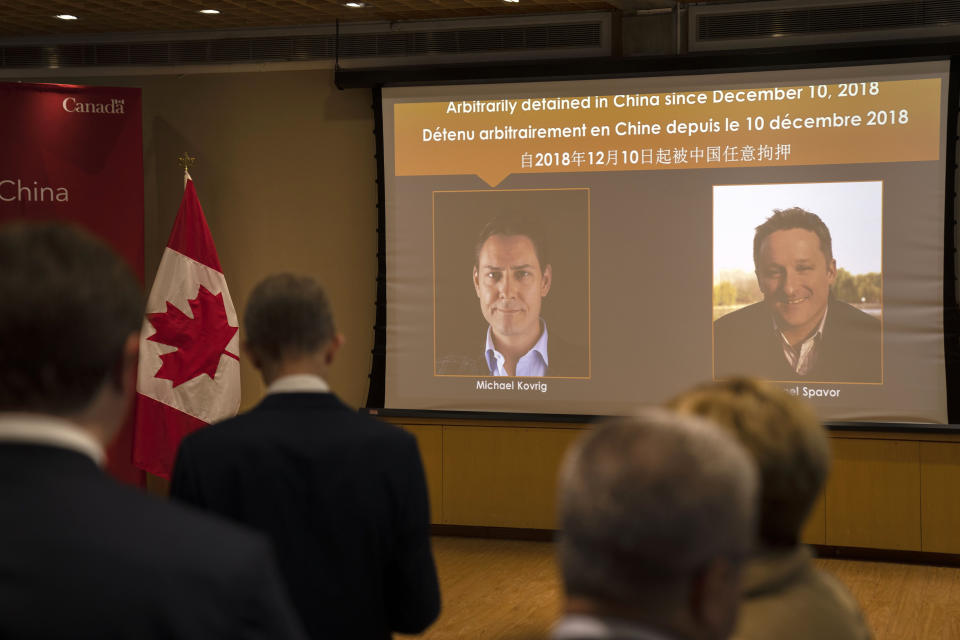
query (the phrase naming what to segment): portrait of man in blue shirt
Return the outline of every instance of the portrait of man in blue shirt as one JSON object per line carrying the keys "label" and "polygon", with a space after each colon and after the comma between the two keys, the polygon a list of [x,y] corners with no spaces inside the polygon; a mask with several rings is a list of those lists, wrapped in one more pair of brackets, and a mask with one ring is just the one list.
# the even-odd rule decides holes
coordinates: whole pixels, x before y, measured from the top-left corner
{"label": "portrait of man in blue shirt", "polygon": [[585,372],[577,364],[579,360],[585,360],[584,349],[577,349],[559,337],[549,333],[548,324],[542,314],[543,302],[553,286],[553,270],[546,243],[537,217],[518,214],[498,216],[484,226],[475,243],[472,280],[486,326],[485,336],[477,338],[477,351],[467,355],[447,355],[438,364],[439,375],[461,374],[489,376],[546,377],[582,376]]}
{"label": "portrait of man in blue shirt", "polygon": [[552,266],[543,259],[534,235],[518,220],[496,219],[486,226],[476,247],[473,281],[484,318],[488,324],[484,354],[490,374],[500,376],[545,376],[549,362],[548,335],[545,321],[540,316],[542,300],[549,292],[552,279]]}

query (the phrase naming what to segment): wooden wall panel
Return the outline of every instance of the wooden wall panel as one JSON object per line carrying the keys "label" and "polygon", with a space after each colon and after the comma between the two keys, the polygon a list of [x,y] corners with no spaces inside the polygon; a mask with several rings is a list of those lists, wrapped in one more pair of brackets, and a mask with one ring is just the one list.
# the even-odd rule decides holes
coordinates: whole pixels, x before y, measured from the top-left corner
{"label": "wooden wall panel", "polygon": [[826,509],[825,494],[822,490],[814,505],[801,533],[801,542],[808,544],[826,544]]}
{"label": "wooden wall panel", "polygon": [[920,444],[921,480],[922,551],[949,553],[960,553],[960,481],[960,445],[951,443],[937,443],[928,442]]}
{"label": "wooden wall panel", "polygon": [[833,470],[826,489],[826,544],[830,545],[920,551],[921,544],[919,442],[913,441],[852,439],[837,438],[832,440],[834,455]]}
{"label": "wooden wall panel", "polygon": [[403,428],[410,432],[416,437],[424,466],[428,491],[432,523],[443,523],[442,509],[443,439],[442,427],[438,425],[403,425]]}
{"label": "wooden wall panel", "polygon": [[[941,435],[943,442],[924,434],[900,434],[897,440],[888,433],[870,434],[855,432],[831,435],[835,463],[826,487],[814,506],[800,536],[804,543],[871,548],[960,554],[960,442],[951,434]],[[472,424],[467,421],[445,425],[436,420],[396,420],[417,437],[426,471],[433,522],[440,524],[547,529],[555,528],[556,474],[566,448],[583,432],[579,425],[571,428],[559,425]]]}
{"label": "wooden wall panel", "polygon": [[443,446],[443,520],[444,524],[549,529],[556,527],[555,512],[556,475],[565,450],[582,432],[576,429],[461,427],[444,427]]}

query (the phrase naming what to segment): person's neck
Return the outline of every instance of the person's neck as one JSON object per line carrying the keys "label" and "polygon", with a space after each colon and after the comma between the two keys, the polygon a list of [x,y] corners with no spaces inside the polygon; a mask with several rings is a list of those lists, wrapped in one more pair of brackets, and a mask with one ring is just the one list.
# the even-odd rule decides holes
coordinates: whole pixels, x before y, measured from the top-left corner
{"label": "person's neck", "polygon": [[311,355],[285,359],[278,362],[266,364],[261,368],[261,373],[266,384],[268,386],[278,379],[293,375],[311,375],[319,377],[325,380],[328,372],[328,367],[321,357]]}
{"label": "person's neck", "polygon": [[816,320],[812,325],[808,325],[797,329],[784,328],[780,327],[781,333],[793,349],[813,336],[818,332],[826,310],[825,308],[824,311]]}
{"label": "person's neck", "polygon": [[502,336],[492,333],[493,344],[495,348],[504,358],[504,368],[510,376],[516,375],[516,369],[520,358],[529,352],[539,340],[542,333],[542,328],[538,323],[538,329],[533,335],[509,336]]}
{"label": "person's neck", "polygon": [[692,623],[686,621],[674,610],[668,607],[641,609],[636,607],[600,602],[594,599],[577,596],[567,596],[565,601],[564,612],[569,615],[585,615],[600,618],[620,621],[624,623],[650,629],[672,638],[697,638],[698,634],[694,631]]}
{"label": "person's neck", "polygon": [[74,426],[82,430],[97,440],[105,450],[109,447],[127,416],[130,415],[132,397],[127,397],[116,391],[113,386],[105,382],[87,405],[77,410],[53,415],[69,422]]}

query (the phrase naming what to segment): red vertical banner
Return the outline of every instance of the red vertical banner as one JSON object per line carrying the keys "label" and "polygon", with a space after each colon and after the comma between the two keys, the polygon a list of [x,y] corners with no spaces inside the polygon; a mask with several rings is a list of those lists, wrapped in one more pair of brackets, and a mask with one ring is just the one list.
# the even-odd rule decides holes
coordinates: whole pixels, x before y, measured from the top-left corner
{"label": "red vertical banner", "polygon": [[[93,87],[53,84],[0,83],[0,223],[15,221],[61,220],[76,223],[104,239],[126,260],[142,283],[144,270],[144,212],[141,93],[139,88]],[[117,479],[132,484],[142,485],[144,475],[131,462],[131,421],[127,422],[117,440],[108,451],[108,471]]]}

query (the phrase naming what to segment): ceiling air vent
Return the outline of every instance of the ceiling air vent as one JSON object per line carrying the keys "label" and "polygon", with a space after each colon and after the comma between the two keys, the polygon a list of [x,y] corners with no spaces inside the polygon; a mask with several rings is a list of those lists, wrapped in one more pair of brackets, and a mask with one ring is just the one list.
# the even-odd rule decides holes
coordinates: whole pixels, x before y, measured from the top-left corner
{"label": "ceiling air vent", "polygon": [[759,48],[771,47],[931,38],[960,35],[960,0],[877,0],[873,2],[861,0],[810,1],[794,0],[691,6],[689,13],[689,51],[702,51]]}
{"label": "ceiling air vent", "polygon": [[377,66],[542,59],[610,55],[611,17],[606,13],[557,14],[506,19],[486,19],[354,24],[342,26],[338,37],[334,26],[326,25],[310,28],[163,34],[114,34],[110,36],[77,36],[67,39],[0,39],[0,69],[35,69],[95,67],[157,67],[251,63],[321,61],[333,62],[335,58],[347,66],[373,65]]}

